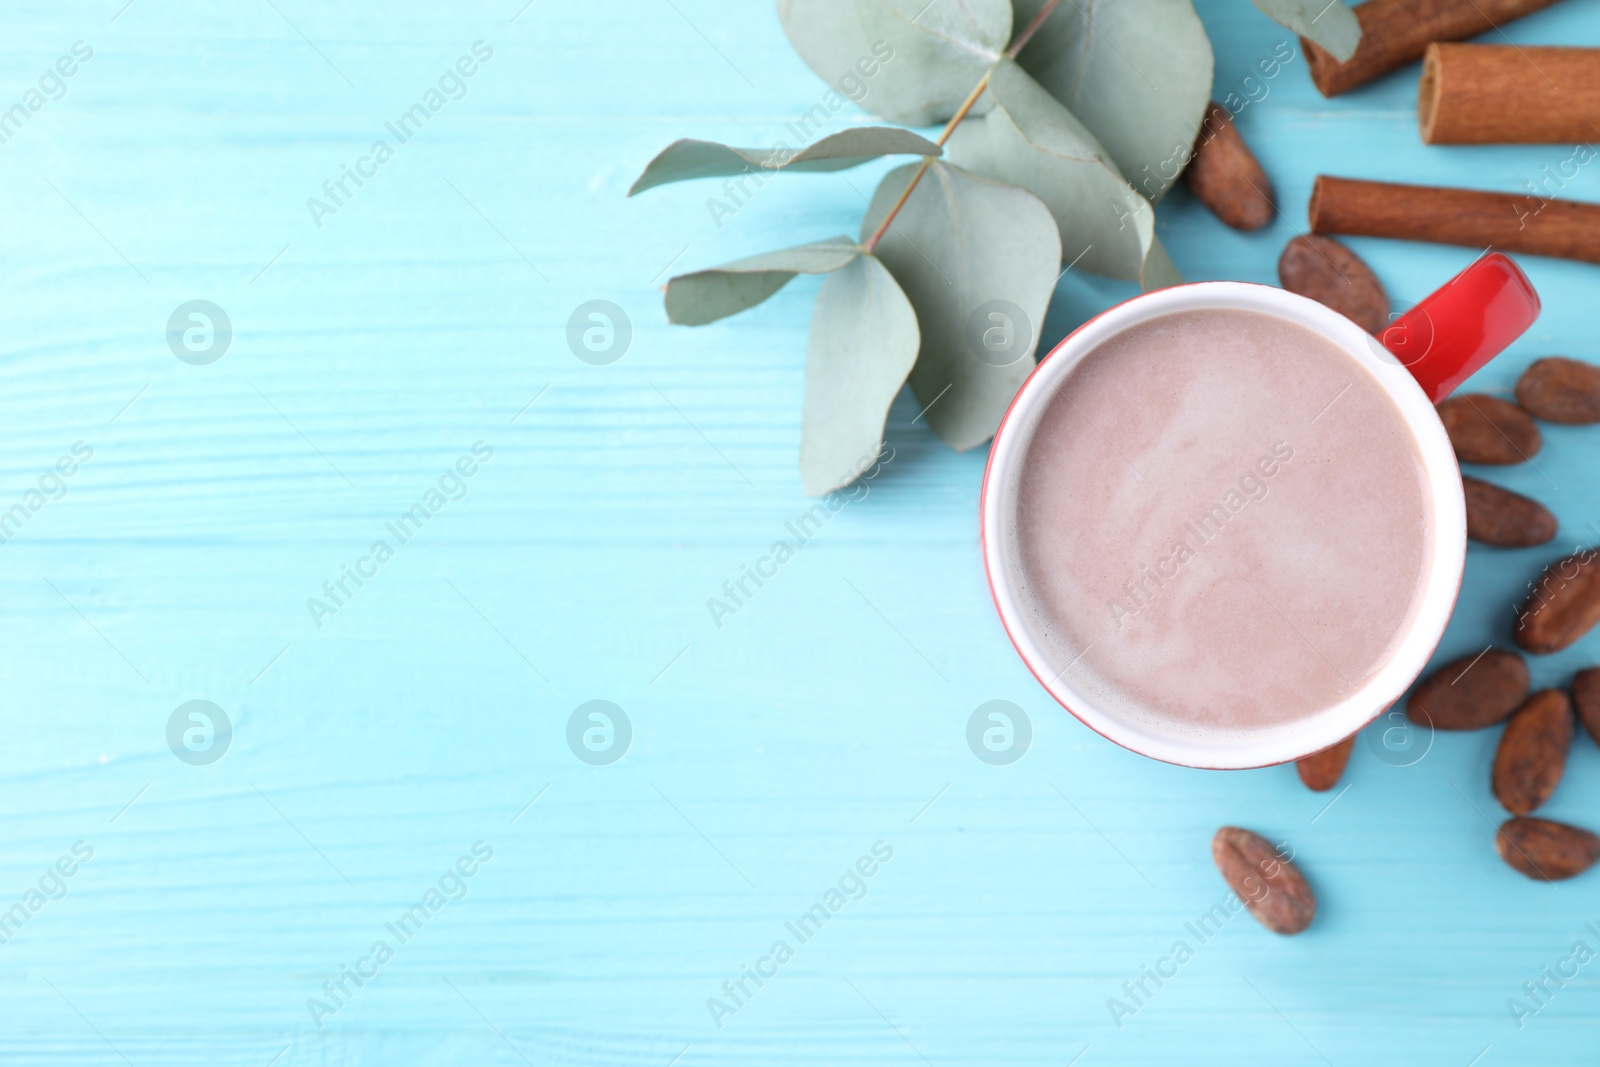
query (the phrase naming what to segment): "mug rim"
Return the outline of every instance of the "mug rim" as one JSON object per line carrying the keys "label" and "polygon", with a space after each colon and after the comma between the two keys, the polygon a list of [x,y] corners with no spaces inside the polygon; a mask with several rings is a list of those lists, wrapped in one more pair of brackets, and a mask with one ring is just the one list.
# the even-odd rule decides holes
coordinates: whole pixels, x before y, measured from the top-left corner
{"label": "mug rim", "polygon": [[[1038,362],[1014,396],[993,437],[980,493],[980,543],[986,577],[1003,629],[1026,667],[1051,697],[1084,725],[1128,750],[1168,763],[1204,769],[1243,769],[1287,763],[1335,745],[1367,725],[1395,703],[1423,671],[1442,638],[1460,590],[1466,554],[1465,505],[1459,465],[1433,405],[1411,374],[1371,335],[1338,312],[1275,286],[1235,280],[1188,283],[1141,294],[1103,311],[1075,329]],[[1247,728],[1231,732],[1226,741],[1184,742],[1173,733],[1144,730],[1105,710],[1063,678],[1070,666],[1047,679],[1050,656],[1024,623],[1022,598],[1009,580],[1014,570],[1007,538],[1007,488],[1028,453],[1032,432],[1019,442],[1013,429],[1021,418],[1037,414],[1087,353],[1131,326],[1178,310],[1250,310],[1288,320],[1329,340],[1367,369],[1401,414],[1419,456],[1432,509],[1428,558],[1421,595],[1396,648],[1361,687],[1334,704],[1300,719],[1252,731]]]}

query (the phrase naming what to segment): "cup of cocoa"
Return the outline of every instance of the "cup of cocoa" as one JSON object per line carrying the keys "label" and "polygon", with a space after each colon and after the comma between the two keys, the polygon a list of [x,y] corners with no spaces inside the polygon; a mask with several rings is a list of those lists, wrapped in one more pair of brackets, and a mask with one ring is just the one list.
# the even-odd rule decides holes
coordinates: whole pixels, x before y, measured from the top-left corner
{"label": "cup of cocoa", "polygon": [[1060,704],[1090,728],[1131,750],[1175,765],[1234,770],[1291,761],[1333,745],[1360,729],[1402,696],[1439,645],[1459,591],[1467,546],[1461,472],[1434,405],[1524,331],[1539,314],[1539,299],[1521,270],[1503,254],[1486,255],[1375,337],[1338,313],[1305,297],[1266,285],[1220,281],[1181,285],[1132,298],[1082,325],[1042,360],[1016,396],[993,441],[981,497],[981,550],[1000,621],[1027,667]]}

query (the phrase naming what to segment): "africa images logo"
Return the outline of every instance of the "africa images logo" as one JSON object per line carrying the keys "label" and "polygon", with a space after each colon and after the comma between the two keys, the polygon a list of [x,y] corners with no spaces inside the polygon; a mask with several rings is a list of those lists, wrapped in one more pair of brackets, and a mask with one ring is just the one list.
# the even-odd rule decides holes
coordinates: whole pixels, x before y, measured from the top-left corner
{"label": "africa images logo", "polygon": [[193,766],[205,766],[216,762],[224,756],[231,745],[232,727],[230,718],[222,708],[211,701],[197,699],[184,702],[173,711],[167,723],[166,738],[170,749],[179,760]]}
{"label": "africa images logo", "polygon": [[323,228],[325,219],[336,214],[354,198],[355,194],[379,173],[379,167],[393,159],[398,149],[416,136],[433,116],[441,112],[449,102],[462,100],[468,94],[468,83],[494,55],[494,49],[481,39],[471,46],[472,56],[463,55],[437,79],[436,86],[428,88],[419,100],[403,111],[392,121],[384,123],[385,128],[394,138],[393,144],[383,136],[371,143],[368,153],[356,159],[353,166],[341,163],[339,175],[323,182],[322,197],[308,197],[306,204],[310,217],[318,229]]}
{"label": "africa images logo", "polygon": [[592,766],[605,766],[615,763],[626,754],[630,746],[633,733],[630,718],[620,706],[609,700],[595,699],[579,705],[569,717],[566,728],[566,737],[569,748],[579,760]]}
{"label": "africa images logo", "polygon": [[1027,752],[1032,740],[1031,720],[1021,707],[1009,700],[997,699],[986,702],[975,709],[968,720],[966,731],[967,746],[979,760],[993,766],[1004,766],[1017,762]]}
{"label": "africa images logo", "polygon": [[231,320],[220,306],[209,300],[195,299],[179,305],[172,313],[167,323],[166,336],[169,348],[178,359],[195,366],[205,366],[220,360],[230,347],[233,334]]}

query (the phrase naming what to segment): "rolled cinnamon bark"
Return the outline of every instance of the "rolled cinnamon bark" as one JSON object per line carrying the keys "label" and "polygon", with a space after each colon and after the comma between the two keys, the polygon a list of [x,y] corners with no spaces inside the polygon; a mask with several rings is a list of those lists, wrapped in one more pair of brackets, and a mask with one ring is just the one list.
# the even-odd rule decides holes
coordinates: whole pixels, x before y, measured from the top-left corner
{"label": "rolled cinnamon bark", "polygon": [[1420,186],[1317,176],[1309,205],[1309,224],[1313,233],[1377,236],[1547,256],[1600,263],[1600,205],[1545,198],[1528,194],[1510,194]]}
{"label": "rolled cinnamon bark", "polygon": [[1422,141],[1427,144],[1583,143],[1600,138],[1600,48],[1578,48],[1434,43],[1425,53],[1418,93],[1418,117]]}
{"label": "rolled cinnamon bark", "polygon": [[1324,96],[1332,97],[1422,57],[1428,44],[1440,41],[1458,41],[1494,29],[1504,23],[1548,7],[1557,0],[1368,0],[1353,7],[1363,33],[1353,57],[1341,62],[1311,41],[1301,38],[1314,83]]}

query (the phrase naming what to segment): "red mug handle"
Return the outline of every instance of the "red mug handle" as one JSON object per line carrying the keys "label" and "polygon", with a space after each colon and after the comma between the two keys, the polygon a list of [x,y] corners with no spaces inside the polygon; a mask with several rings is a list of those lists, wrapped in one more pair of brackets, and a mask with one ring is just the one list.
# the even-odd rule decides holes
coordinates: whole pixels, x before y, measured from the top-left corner
{"label": "red mug handle", "polygon": [[1434,404],[1439,402],[1518,337],[1538,318],[1542,303],[1525,274],[1510,258],[1497,252],[1483,256],[1386,328],[1378,339],[1407,368]]}

